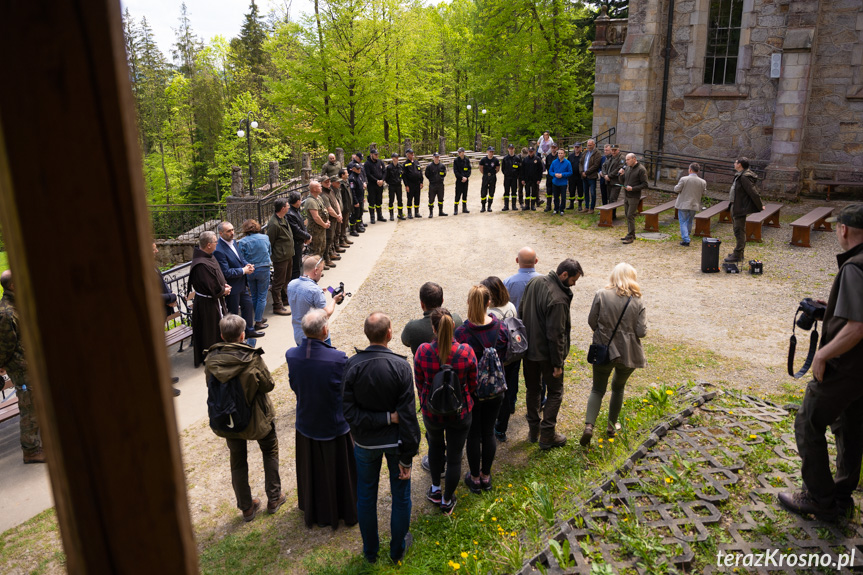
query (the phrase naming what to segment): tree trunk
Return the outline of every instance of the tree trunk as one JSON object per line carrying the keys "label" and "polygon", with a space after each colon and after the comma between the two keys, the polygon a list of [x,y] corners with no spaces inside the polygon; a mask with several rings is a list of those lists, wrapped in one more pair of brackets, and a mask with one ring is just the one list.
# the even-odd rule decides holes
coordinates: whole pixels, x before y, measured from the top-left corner
{"label": "tree trunk", "polygon": [[166,196],[166,204],[170,204],[170,190],[168,176],[165,164],[163,142],[160,138],[159,142],[159,146],[161,158],[161,164],[163,172],[165,182]]}

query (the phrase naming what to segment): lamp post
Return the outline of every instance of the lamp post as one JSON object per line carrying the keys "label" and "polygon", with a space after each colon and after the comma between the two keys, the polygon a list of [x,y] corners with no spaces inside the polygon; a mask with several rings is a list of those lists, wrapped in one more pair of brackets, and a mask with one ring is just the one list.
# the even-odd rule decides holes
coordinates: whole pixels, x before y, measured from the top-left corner
{"label": "lamp post", "polygon": [[[256,129],[258,126],[258,122],[250,120],[251,112],[247,112],[247,118],[241,120],[239,124],[240,128],[237,132],[237,136],[240,138],[246,137],[247,141],[248,159],[248,167],[249,189],[250,195],[253,195],[253,181],[251,155],[251,141],[250,137],[251,133],[251,129]],[[242,129],[245,124],[246,128],[246,132]]]}
{"label": "lamp post", "polygon": [[[480,151],[477,146],[477,142],[480,134],[478,118],[480,111],[479,106],[476,106],[476,101],[474,98],[474,105],[467,104],[468,118],[471,110],[475,111],[474,112],[475,141],[475,151]],[[486,108],[482,108],[481,113],[484,119],[487,112]]]}

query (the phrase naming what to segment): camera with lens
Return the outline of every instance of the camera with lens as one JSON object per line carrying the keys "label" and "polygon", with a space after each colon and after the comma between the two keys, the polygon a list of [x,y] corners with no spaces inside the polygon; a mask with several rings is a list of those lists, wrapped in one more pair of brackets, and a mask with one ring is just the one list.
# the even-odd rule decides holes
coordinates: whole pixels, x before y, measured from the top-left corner
{"label": "camera with lens", "polygon": [[816,321],[823,321],[825,316],[826,306],[810,298],[804,298],[800,303],[797,312],[798,315],[795,324],[803,330],[810,330]]}
{"label": "camera with lens", "polygon": [[[345,297],[350,297],[353,295],[350,293],[346,293],[345,290],[344,283],[340,282],[338,287],[334,288],[332,287],[328,287],[327,290],[333,298],[335,298],[341,295]],[[344,300],[343,299],[337,303],[340,305]]]}

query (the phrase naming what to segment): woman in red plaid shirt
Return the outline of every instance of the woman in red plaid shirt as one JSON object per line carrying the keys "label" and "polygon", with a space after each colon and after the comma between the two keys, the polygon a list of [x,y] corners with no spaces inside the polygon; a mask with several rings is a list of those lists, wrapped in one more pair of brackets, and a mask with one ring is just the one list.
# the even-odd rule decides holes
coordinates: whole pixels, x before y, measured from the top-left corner
{"label": "woman in red plaid shirt", "polygon": [[[444,308],[437,308],[430,314],[435,337],[434,342],[421,344],[416,353],[414,367],[415,377],[429,448],[429,461],[432,483],[426,498],[439,505],[443,513],[451,515],[456,503],[455,491],[460,480],[463,451],[471,423],[471,412],[473,408],[472,393],[476,390],[477,362],[475,354],[470,346],[453,341],[454,323],[450,312]],[[456,416],[444,417],[432,413],[427,406],[432,380],[444,364],[450,365],[463,386],[464,407]],[[445,456],[446,462],[445,490],[441,491],[440,480]]]}

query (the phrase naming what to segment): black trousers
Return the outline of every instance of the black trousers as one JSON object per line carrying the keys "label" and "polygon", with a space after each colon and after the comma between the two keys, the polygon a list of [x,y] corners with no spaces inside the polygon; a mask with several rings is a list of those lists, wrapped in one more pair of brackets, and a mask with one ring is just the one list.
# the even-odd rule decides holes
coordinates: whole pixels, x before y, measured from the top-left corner
{"label": "black trousers", "polygon": [[608,202],[608,188],[609,184],[605,181],[604,177],[599,179],[601,201],[602,199],[602,205],[606,205]]}
{"label": "black trousers", "polygon": [[[247,449],[248,441],[244,439],[226,439],[230,454],[230,461],[232,484],[237,502],[237,507],[244,512],[253,506],[248,470]],[[281,487],[279,471],[279,460],[278,441],[274,425],[273,425],[268,435],[257,441],[262,452],[265,483],[265,490],[268,502],[278,501],[281,493]]]}
{"label": "black trousers", "polygon": [[499,411],[495,430],[500,433],[506,433],[511,415],[514,413],[516,404],[519,387],[519,376],[522,360],[518,360],[508,365],[504,365],[504,370],[507,387],[504,401]]}
{"label": "black trousers", "polygon": [[368,182],[367,187],[369,209],[370,211],[379,210],[382,208],[383,198],[383,188],[378,186],[375,182]]}
{"label": "black trousers", "polygon": [[505,397],[502,394],[495,398],[482,401],[475,401],[471,414],[472,420],[466,444],[467,457],[471,475],[479,478],[480,472],[484,475],[490,475],[493,462],[496,454],[497,440],[494,435],[494,429],[498,414]]}
{"label": "black trousers", "polygon": [[437,199],[437,203],[442,210],[443,205],[444,195],[444,187],[443,182],[439,184],[430,184],[428,194],[429,204],[429,208],[433,208],[435,203],[435,198]]}
{"label": "black trousers", "polygon": [[461,201],[466,206],[467,200],[467,195],[468,191],[469,181],[461,182],[460,180],[455,183],[455,199],[454,204],[457,209]]}
{"label": "black trousers", "polygon": [[443,493],[443,499],[449,501],[461,481],[461,466],[465,444],[471,425],[472,417],[470,413],[462,420],[455,419],[442,423],[433,422],[423,414],[423,418],[429,447],[428,454],[432,485],[440,486],[441,471],[444,465],[444,457],[446,462],[445,487]]}
{"label": "black trousers", "polygon": [[578,177],[573,177],[569,178],[569,200],[572,204],[577,200],[580,204],[583,200],[583,188],[580,176]]}
{"label": "black trousers", "polygon": [[364,201],[360,201],[358,205],[352,208],[351,216],[352,220],[351,223],[356,224],[361,223],[364,211]]}
{"label": "black trousers", "polygon": [[516,193],[518,184],[518,180],[516,176],[512,176],[506,177],[505,175],[504,180],[504,192],[503,196],[505,200],[510,200],[515,206]]}
{"label": "black trousers", "polygon": [[[802,462],[801,471],[804,487],[821,506],[831,507],[834,501],[850,499],[859,482],[863,455],[863,389],[860,385],[859,374],[843,374],[828,364],[822,384],[814,380],[809,383],[801,406],[795,420],[795,438]],[[836,476],[831,475],[826,430],[832,426],[836,445]]]}
{"label": "black trousers", "polygon": [[394,207],[394,203],[397,202],[400,213],[403,207],[402,192],[402,186],[389,186],[389,209],[392,213]]}
{"label": "black trousers", "polygon": [[551,198],[553,197],[553,176],[547,174],[546,179],[546,197],[547,201],[551,202]]}
{"label": "black trousers", "polygon": [[496,176],[492,175],[486,176],[484,174],[481,184],[481,201],[491,203],[494,197],[496,185]]}
{"label": "black trousers", "polygon": [[520,205],[524,205],[524,191],[525,187],[524,183],[520,180],[518,180],[518,200]]}
{"label": "black trousers", "polygon": [[407,209],[418,209],[420,205],[420,184],[415,184],[413,185],[406,185],[407,205]]}
{"label": "black trousers", "polygon": [[525,188],[525,194],[526,204],[531,208],[536,206],[539,198],[539,181],[526,181]]}

